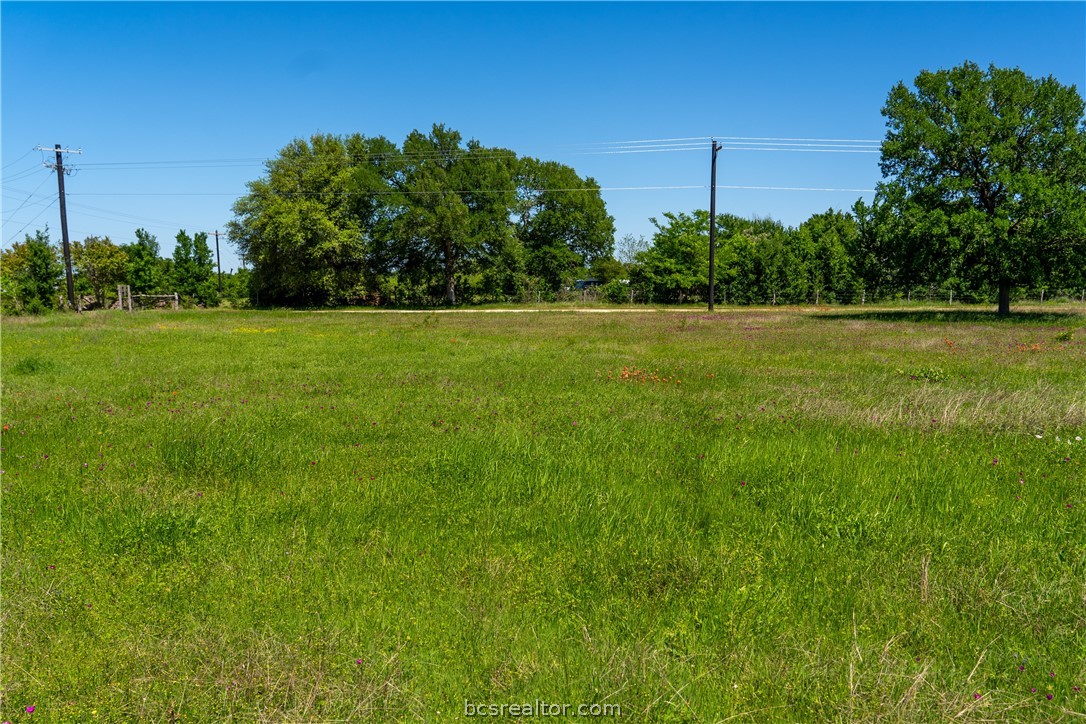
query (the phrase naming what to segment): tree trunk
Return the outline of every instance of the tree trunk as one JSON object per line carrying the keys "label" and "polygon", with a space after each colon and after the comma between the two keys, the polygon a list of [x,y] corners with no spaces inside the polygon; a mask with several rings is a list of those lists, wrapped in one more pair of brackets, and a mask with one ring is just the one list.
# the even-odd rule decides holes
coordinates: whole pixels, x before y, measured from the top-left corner
{"label": "tree trunk", "polygon": [[446,271],[446,290],[445,297],[448,305],[456,305],[455,286],[455,279],[453,273]]}
{"label": "tree trunk", "polygon": [[456,305],[455,284],[455,260],[453,246],[450,240],[445,242],[445,261],[444,265],[446,288],[445,296],[447,304],[451,306]]}
{"label": "tree trunk", "polygon": [[1008,280],[1000,280],[998,286],[998,316],[1008,316],[1010,313],[1010,298],[1011,282]]}

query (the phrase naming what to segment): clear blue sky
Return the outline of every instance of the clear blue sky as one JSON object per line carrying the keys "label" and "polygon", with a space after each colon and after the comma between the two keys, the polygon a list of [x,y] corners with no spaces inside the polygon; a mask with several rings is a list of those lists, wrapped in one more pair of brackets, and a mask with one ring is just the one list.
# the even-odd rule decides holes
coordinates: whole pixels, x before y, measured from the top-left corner
{"label": "clear blue sky", "polygon": [[[247,182],[263,174],[262,163],[294,138],[319,133],[385,135],[399,144],[409,131],[441,122],[484,144],[566,163],[607,187],[708,185],[709,145],[696,152],[606,154],[582,152],[601,142],[714,136],[879,140],[886,130],[879,111],[892,85],[924,70],[951,67],[965,61],[1014,67],[1086,89],[1086,3],[486,3],[482,4],[230,3],[4,3],[0,4],[2,81],[3,246],[48,223],[53,240],[60,238],[55,177],[43,167],[36,145],[82,148],[84,154],[65,158],[78,171],[66,178],[70,235],[74,241],[94,234],[129,243],[140,225],[154,233],[168,256],[177,230],[222,230]],[[877,154],[733,151],[721,154],[719,185],[871,189],[880,178]],[[860,192],[720,189],[718,211],[771,216],[796,226],[814,212],[851,206]],[[708,207],[708,188],[606,191],[604,197],[619,234],[652,235],[651,216]],[[237,266],[235,250],[224,245],[223,268]]]}

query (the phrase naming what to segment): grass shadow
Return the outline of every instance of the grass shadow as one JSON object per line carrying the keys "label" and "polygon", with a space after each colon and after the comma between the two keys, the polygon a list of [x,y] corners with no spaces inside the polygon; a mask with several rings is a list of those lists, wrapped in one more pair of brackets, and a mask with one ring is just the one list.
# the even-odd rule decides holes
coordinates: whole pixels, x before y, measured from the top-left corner
{"label": "grass shadow", "polygon": [[851,320],[863,320],[887,322],[926,323],[982,323],[1027,324],[1063,323],[1086,320],[1086,314],[1068,311],[1013,311],[1007,316],[999,316],[995,310],[937,310],[933,309],[911,310],[884,310],[877,311],[817,313],[811,316],[824,319]]}

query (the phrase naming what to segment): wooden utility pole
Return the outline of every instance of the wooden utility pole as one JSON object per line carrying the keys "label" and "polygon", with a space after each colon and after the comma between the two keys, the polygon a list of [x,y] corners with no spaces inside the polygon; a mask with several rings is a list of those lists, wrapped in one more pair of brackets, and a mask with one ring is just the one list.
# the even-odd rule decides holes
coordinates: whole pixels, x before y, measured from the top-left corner
{"label": "wooden utility pole", "polygon": [[65,169],[63,167],[63,153],[69,153],[82,154],[81,150],[62,149],[60,144],[56,144],[52,150],[41,146],[36,147],[38,151],[54,150],[56,158],[55,164],[49,166],[57,171],[60,215],[61,220],[62,246],[65,265],[68,303],[72,309],[77,309],[74,292],[74,287],[72,265],[67,223],[64,182]]}
{"label": "wooden utility pole", "polygon": [[709,286],[708,311],[714,311],[715,278],[715,218],[716,184],[717,152],[723,147],[714,140],[710,141],[712,146],[711,167],[711,181],[709,247]]}
{"label": "wooden utility pole", "polygon": [[214,233],[216,244],[216,252],[218,271],[218,290],[220,297],[223,293],[222,273],[221,262],[221,257],[219,245],[219,239],[220,233],[217,229]]}

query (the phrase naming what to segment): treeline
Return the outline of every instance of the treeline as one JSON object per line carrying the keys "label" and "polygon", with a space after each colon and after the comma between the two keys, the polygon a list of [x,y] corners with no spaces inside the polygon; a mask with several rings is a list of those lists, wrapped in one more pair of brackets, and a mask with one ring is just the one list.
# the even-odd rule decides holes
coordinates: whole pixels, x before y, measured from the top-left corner
{"label": "treeline", "polygon": [[[700,303],[708,300],[709,216],[705,211],[663,214],[650,241],[626,235],[618,243],[597,183],[566,166],[483,145],[439,124],[427,134],[413,131],[400,146],[383,137],[318,135],[286,145],[236,204],[228,235],[251,271],[233,276],[227,296],[244,296],[259,306],[422,305],[554,299],[583,283],[602,284],[601,296],[613,302]],[[905,298],[922,286],[966,301],[997,301],[999,314],[1008,314],[1015,288],[1080,290],[1086,286],[1086,105],[1075,87],[1010,69],[966,63],[950,70],[919,73],[912,89],[900,82],[891,91],[882,112],[888,122],[879,164],[884,177],[871,204],[858,200],[849,211],[829,209],[791,229],[773,219],[717,216],[716,301],[727,303],[838,303]],[[140,230],[136,242],[122,247],[92,236],[73,248],[78,289],[103,304],[117,283],[131,284],[134,293],[179,292],[189,303],[213,305],[220,301],[206,234],[179,234],[172,259],[160,259],[154,238]],[[3,253],[1,272],[5,309],[39,310],[54,306],[62,274],[55,251],[41,233]]]}
{"label": "treeline", "polygon": [[[593,178],[580,178],[572,168],[461,140],[459,133],[436,124],[428,135],[415,131],[399,146],[382,137],[318,135],[289,144],[235,205],[229,235],[251,267],[250,299],[258,305],[315,306],[365,304],[414,305],[550,300],[569,293],[579,279],[603,285],[602,298],[615,302],[683,303],[708,301],[709,213],[665,213],[650,241],[623,237],[615,260],[614,226]],[[907,297],[921,286],[967,301],[1007,301],[1014,287],[1063,285],[1075,289],[1083,280],[1082,266],[1072,262],[1083,244],[1080,217],[1062,210],[1082,207],[1079,202],[1060,205],[1036,189],[1055,188],[1074,202],[1074,180],[1068,185],[1049,160],[1025,179],[1017,197],[981,178],[965,181],[950,163],[944,171],[966,190],[929,195],[923,186],[912,192],[894,177],[893,153],[908,153],[892,145],[883,148],[887,176],[871,205],[860,199],[848,211],[829,209],[792,228],[771,219],[717,216],[716,301],[726,303],[849,303]],[[1064,158],[1065,152],[1018,151],[1014,165],[1029,169],[1030,159]],[[1016,206],[983,208],[1000,193]],[[963,138],[946,155],[951,161],[969,149]],[[1039,132],[1029,142],[1044,145],[1047,137]],[[1059,127],[1076,126],[1074,112]],[[975,75],[980,71],[969,65],[959,72]],[[1011,80],[1029,85],[1029,79],[1012,74]],[[1011,165],[991,171],[1008,175]]]}
{"label": "treeline", "polygon": [[[814,215],[794,229],[768,218],[748,219],[729,214],[717,215],[715,293],[717,303],[752,304],[852,304],[867,301],[909,300],[915,295],[932,295],[967,302],[997,302],[999,291],[998,277],[977,272],[961,261],[938,268],[932,264],[929,244],[911,243],[909,221],[881,198],[871,205],[859,199],[848,212],[832,209]],[[629,286],[610,284],[604,287],[603,296],[617,302],[632,298],[661,303],[703,302],[708,300],[709,238],[709,212],[699,210],[692,213],[664,214],[663,220],[652,219],[657,228],[649,246],[635,255],[635,263],[629,265]],[[1038,294],[1044,288],[1063,290],[1079,298],[1086,280],[1082,267],[1070,259],[1030,278],[1022,278],[1010,293],[1015,298]]]}
{"label": "treeline", "polygon": [[[259,305],[447,304],[556,299],[583,278],[604,285],[603,297],[617,302],[633,300],[670,303],[708,299],[708,212],[665,214],[651,240],[620,239],[620,261],[615,259],[614,225],[593,178],[581,179],[572,168],[461,140],[459,133],[436,124],[428,135],[413,131],[400,147],[381,137],[318,135],[289,144],[269,163],[265,178],[249,183],[249,193],[237,201],[230,236],[252,268],[250,299]],[[846,303],[887,290],[895,282],[875,250],[869,219],[831,210],[792,229],[770,219],[748,219],[726,214],[718,217],[720,250],[717,259],[718,300],[739,303],[824,301]]]}
{"label": "treeline", "polygon": [[[237,302],[248,297],[248,272],[244,270],[223,275],[223,294],[220,294],[212,255],[205,232],[191,236],[181,229],[175,238],[175,247],[171,257],[161,258],[157,238],[143,229],[136,229],[134,243],[117,245],[107,237],[92,236],[71,244],[74,292],[82,308],[107,307],[116,300],[116,285],[127,284],[134,295],[177,294],[185,305],[216,306],[224,299]],[[65,306],[67,296],[64,266],[60,249],[51,243],[47,229],[28,236],[0,255],[0,286],[3,292],[3,312],[8,313],[39,313]]]}
{"label": "treeline", "polygon": [[316,135],[290,144],[268,165],[266,177],[248,184],[249,193],[237,201],[228,234],[252,269],[250,298],[259,305],[428,304],[494,301],[557,292],[590,270],[613,266],[614,223],[603,202],[598,184],[560,163],[519,156],[507,149],[486,147],[473,140],[463,143],[460,133],[435,124],[429,134],[413,131],[400,146],[382,137]]}
{"label": "treeline", "polygon": [[[815,215],[796,228],[786,227],[776,220],[721,214],[717,216],[716,293],[717,302],[742,304],[761,303],[857,303],[868,288],[873,290],[886,282],[872,265],[864,264],[868,243],[854,215],[832,209]],[[706,301],[708,297],[709,243],[709,212],[700,210],[692,213],[664,214],[664,220],[651,219],[657,228],[651,246],[637,254],[630,270],[630,285],[636,296],[654,302]]]}

